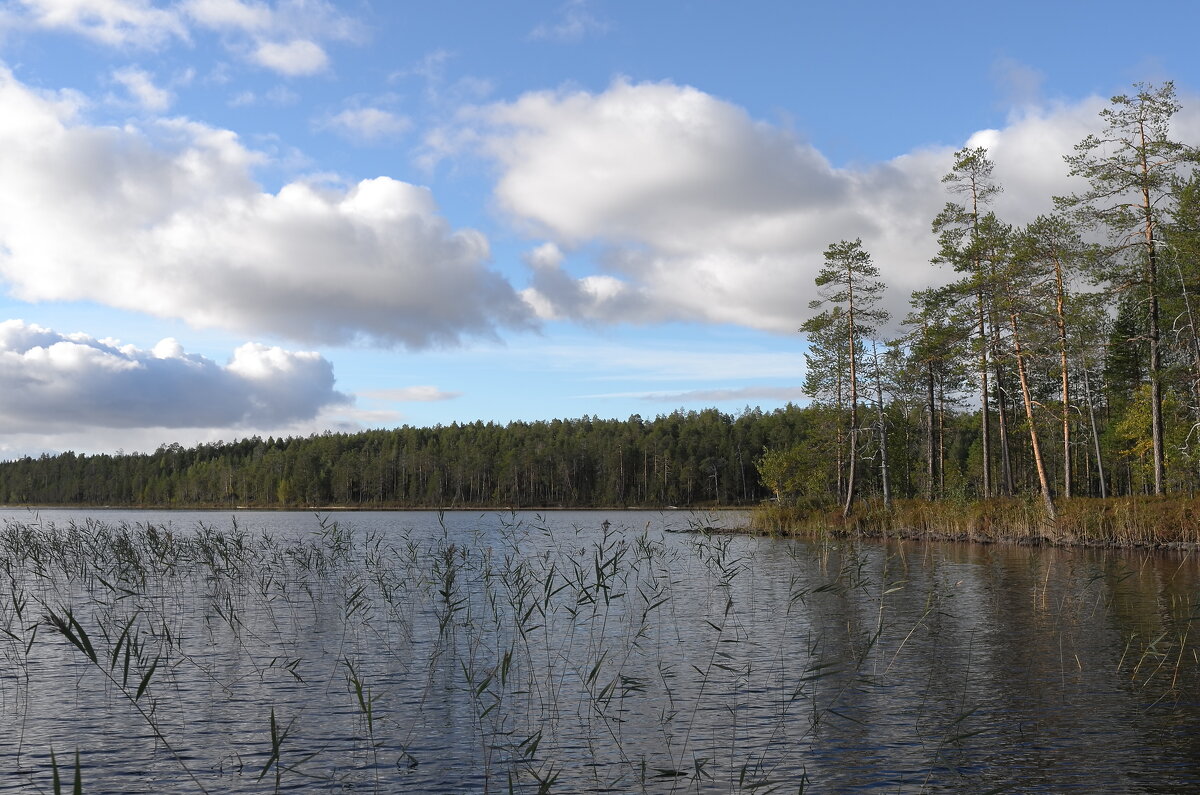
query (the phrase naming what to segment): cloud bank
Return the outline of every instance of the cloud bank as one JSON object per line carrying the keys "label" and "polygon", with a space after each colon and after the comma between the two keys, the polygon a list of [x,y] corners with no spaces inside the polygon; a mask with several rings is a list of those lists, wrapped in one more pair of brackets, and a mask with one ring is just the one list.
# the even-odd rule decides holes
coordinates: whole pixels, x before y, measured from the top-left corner
{"label": "cloud bank", "polygon": [[332,365],[320,355],[248,343],[237,348],[226,366],[188,353],[174,339],[165,339],[148,351],[111,340],[98,340],[81,333],[64,334],[18,320],[0,321],[0,426],[7,434],[37,426],[42,432],[78,429],[279,427],[311,419],[324,409],[346,403],[348,398],[335,390]]}
{"label": "cloud bank", "polygon": [[[477,141],[499,168],[494,194],[498,207],[529,236],[547,240],[525,257],[532,276],[524,297],[541,317],[598,322],[654,323],[675,320],[727,323],[776,332],[794,332],[805,317],[824,249],[837,240],[861,237],[891,289],[887,303],[897,319],[904,314],[912,290],[948,280],[953,275],[928,264],[937,249],[930,222],[949,198],[939,180],[950,169],[953,151],[964,145],[988,147],[1005,191],[994,207],[1008,222],[1023,223],[1052,209],[1051,197],[1081,188],[1069,178],[1062,157],[1099,124],[1098,113],[1108,102],[1095,96],[1073,104],[1022,108],[1003,129],[985,130],[960,143],[910,152],[881,163],[835,167],[813,146],[786,129],[751,118],[742,108],[696,89],[669,83],[633,83],[619,79],[603,92],[543,91],[464,112],[465,140]],[[561,267],[566,258],[586,247],[597,271],[578,278]],[[1179,134],[1200,140],[1196,115],[1180,114]]]}
{"label": "cloud bank", "polygon": [[428,189],[386,177],[364,180],[345,189],[293,181],[275,193],[265,192],[251,176],[263,156],[243,146],[234,133],[183,119],[160,120],[144,127],[92,127],[79,119],[84,104],[77,95],[34,93],[0,67],[0,223],[0,273],[12,294],[24,301],[90,300],[116,307],[251,334],[277,334],[309,344],[359,343],[414,348],[456,344],[468,336],[495,337],[499,328],[529,328],[532,312],[503,277],[489,267],[490,250],[484,235],[472,229],[455,229],[442,217]]}

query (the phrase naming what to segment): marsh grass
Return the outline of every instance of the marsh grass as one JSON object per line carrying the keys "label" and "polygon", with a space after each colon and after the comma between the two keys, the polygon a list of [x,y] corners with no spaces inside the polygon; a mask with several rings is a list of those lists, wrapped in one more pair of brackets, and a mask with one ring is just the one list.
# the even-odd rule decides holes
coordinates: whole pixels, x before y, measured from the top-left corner
{"label": "marsh grass", "polygon": [[[542,517],[482,517],[474,531],[362,533],[323,518],[313,534],[285,537],[202,524],[186,531],[150,524],[7,522],[0,534],[0,565],[10,589],[0,609],[0,642],[7,666],[1,711],[8,725],[19,727],[0,747],[32,791],[61,791],[60,765],[52,750],[45,768],[27,750],[75,744],[74,781],[121,781],[124,792],[223,792],[457,790],[492,792],[771,792],[874,783],[871,760],[828,761],[826,746],[902,747],[886,779],[896,791],[1003,788],[1013,782],[1008,771],[964,762],[996,739],[977,671],[976,627],[953,566],[918,560],[903,546],[872,548],[833,539],[807,545],[787,543],[768,568],[756,540],[709,532],[701,521],[690,535],[670,536],[604,524],[598,529],[552,527]],[[1059,573],[1049,565],[1028,574],[1029,611],[1059,621],[1055,679],[1065,696],[1093,665],[1073,649],[1075,627],[1097,613],[1126,618],[1124,653],[1109,665],[1123,685],[1161,710],[1182,703],[1200,664],[1188,632],[1195,608],[1186,589],[1172,596],[1171,612],[1188,620],[1145,624],[1113,591],[1142,581],[1138,570]],[[65,699],[81,717],[63,722],[47,711]],[[901,701],[916,712],[895,714]]]}
{"label": "marsh grass", "polygon": [[1143,548],[1200,546],[1200,499],[1173,497],[1075,498],[1056,502],[1057,520],[1050,524],[1039,500],[1031,498],[1000,498],[983,501],[957,501],[895,500],[889,510],[877,501],[864,501],[852,516],[844,519],[836,506],[808,502],[792,505],[773,503],[761,505],[751,513],[751,530],[776,535],[827,537],[892,537],[901,538]]}

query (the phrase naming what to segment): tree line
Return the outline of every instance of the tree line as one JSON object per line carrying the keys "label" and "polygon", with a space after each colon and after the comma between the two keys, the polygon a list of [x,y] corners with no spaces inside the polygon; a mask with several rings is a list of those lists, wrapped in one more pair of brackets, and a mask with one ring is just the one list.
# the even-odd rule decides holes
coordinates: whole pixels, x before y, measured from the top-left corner
{"label": "tree line", "polygon": [[994,175],[994,162],[985,148],[962,148],[942,181],[949,201],[930,223],[940,249],[932,264],[953,274],[947,286],[915,292],[899,334],[885,340],[878,331],[889,319],[877,306],[886,288],[862,240],[833,242],[825,252],[812,314],[801,329],[809,334],[806,390],[825,413],[821,445],[803,444],[769,450],[759,463],[764,480],[781,500],[837,496],[844,516],[861,496],[889,502],[895,489],[933,499],[1028,495],[1039,500],[1053,522],[1056,500],[1080,496],[1193,494],[1200,484],[1200,338],[1196,303],[1200,272],[1200,152],[1172,137],[1171,120],[1181,108],[1170,82],[1157,86],[1138,84],[1133,93],[1116,96],[1100,115],[1099,131],[1083,139],[1064,159],[1064,167],[1085,189],[1053,200],[1054,210],[1022,226],[1008,223],[991,208],[1003,188]]}
{"label": "tree line", "polygon": [[0,502],[5,504],[54,505],[299,507],[306,506],[398,507],[504,507],[721,506],[754,504],[769,495],[757,474],[756,463],[765,448],[786,446],[802,435],[808,411],[792,405],[770,412],[749,408],[735,416],[712,409],[676,412],[648,420],[636,415],[624,420],[591,418],[501,424],[481,422],[287,438],[250,438],[186,448],[174,443],[147,454],[81,455],[70,452],[0,463]]}

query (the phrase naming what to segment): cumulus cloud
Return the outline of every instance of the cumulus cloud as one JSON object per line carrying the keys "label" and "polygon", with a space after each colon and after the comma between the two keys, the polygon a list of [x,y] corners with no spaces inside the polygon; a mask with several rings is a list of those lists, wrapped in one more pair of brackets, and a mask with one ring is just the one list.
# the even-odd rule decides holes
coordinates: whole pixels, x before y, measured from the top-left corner
{"label": "cumulus cloud", "polygon": [[407,118],[376,107],[364,107],[344,110],[319,123],[317,127],[330,130],[352,140],[371,143],[401,136],[410,129],[412,122]]}
{"label": "cumulus cloud", "polygon": [[[861,237],[891,288],[888,303],[896,317],[904,315],[910,291],[951,277],[928,263],[937,248],[929,223],[949,198],[939,180],[949,170],[955,145],[916,150],[880,163],[836,168],[815,148],[786,129],[751,118],[742,108],[686,85],[617,81],[603,92],[543,91],[466,112],[458,141],[478,142],[500,168],[494,194],[498,205],[526,234],[552,242],[560,256],[529,260],[532,281],[523,296],[541,317],[569,317],[588,321],[645,323],[682,319],[734,324],[780,332],[793,332],[804,318],[825,247],[839,240]],[[1024,106],[1003,129],[982,131],[960,145],[987,145],[1005,189],[995,208],[1007,220],[1021,224],[1051,209],[1051,196],[1076,191],[1061,157],[1096,127],[1105,99],[1091,97],[1071,105]],[[603,252],[593,260],[596,272],[576,279],[562,268],[563,255],[585,246]],[[1195,141],[1200,125],[1181,115],[1180,131]]]}
{"label": "cumulus cloud", "polygon": [[184,40],[189,39],[186,27],[173,9],[158,8],[149,0],[18,0],[24,7],[31,23],[40,27],[69,31],[109,46],[120,47],[160,47],[173,39]]}
{"label": "cumulus cloud", "polygon": [[304,76],[319,73],[327,67],[329,60],[323,48],[313,41],[304,39],[296,39],[286,42],[263,41],[258,43],[253,50],[252,59],[263,66],[288,76]]}
{"label": "cumulus cloud", "polygon": [[346,403],[348,398],[335,390],[332,365],[317,353],[289,351],[250,342],[236,349],[226,366],[200,356],[188,354],[176,340],[166,338],[149,351],[80,333],[64,334],[16,319],[0,322],[0,426],[6,433],[34,426],[46,430],[140,428],[273,427],[313,418],[324,408]]}
{"label": "cumulus cloud", "polygon": [[494,337],[498,327],[529,328],[533,313],[503,277],[488,267],[489,246],[481,232],[454,228],[442,217],[428,189],[386,177],[364,180],[345,189],[293,181],[275,193],[265,192],[250,174],[261,156],[243,146],[233,133],[181,119],[161,121],[149,127],[99,128],[78,121],[78,97],[34,93],[0,69],[0,193],[0,274],[12,294],[25,301],[85,300],[247,333],[274,333],[310,343],[360,343],[414,347],[457,344],[464,336]]}
{"label": "cumulus cloud", "polygon": [[[589,275],[577,279],[565,271],[562,266],[565,256],[557,244],[548,241],[526,254],[523,258],[532,271],[531,285],[521,292],[522,297],[538,317],[545,320],[572,319],[577,321],[601,323],[615,319],[625,321],[652,320],[654,312],[653,303],[629,284],[611,276],[600,274]],[[645,318],[637,318],[639,309]]]}
{"label": "cumulus cloud", "polygon": [[[608,246],[603,272],[572,283],[567,275],[554,267],[536,268],[528,299],[534,307],[549,305],[570,316],[649,323],[666,319],[700,319],[788,331],[798,326],[796,296],[809,292],[815,264],[803,261],[835,239],[883,230],[881,223],[863,204],[883,205],[902,216],[895,229],[905,247],[915,243],[907,230],[925,228],[941,202],[936,173],[915,166],[920,157],[878,167],[873,173],[851,174],[834,169],[815,149],[777,128],[752,120],[743,110],[697,90],[665,83],[634,85],[620,80],[604,93],[539,92],[482,111],[487,149],[503,168],[495,190],[499,206],[530,232],[569,247],[597,241]],[[915,204],[909,187],[915,178],[930,198]]]}

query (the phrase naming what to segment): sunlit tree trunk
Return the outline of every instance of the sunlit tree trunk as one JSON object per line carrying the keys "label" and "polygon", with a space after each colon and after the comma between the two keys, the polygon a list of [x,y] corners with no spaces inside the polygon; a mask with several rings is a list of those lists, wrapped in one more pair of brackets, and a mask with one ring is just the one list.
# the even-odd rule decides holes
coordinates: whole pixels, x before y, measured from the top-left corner
{"label": "sunlit tree trunk", "polygon": [[937,482],[938,452],[935,448],[935,431],[937,420],[937,416],[935,400],[935,381],[932,361],[926,363],[926,372],[925,376],[927,425],[926,444],[927,498],[932,501],[935,496],[935,489]]}
{"label": "sunlit tree trunk", "polygon": [[1044,505],[1049,523],[1055,524],[1057,519],[1046,469],[1041,450],[1033,408],[1033,402],[1029,386],[1021,344],[1017,312],[1010,312],[1009,316],[1018,373],[1034,460]]}
{"label": "sunlit tree trunk", "polygon": [[1069,499],[1072,494],[1072,468],[1070,418],[1070,385],[1068,351],[1065,311],[1065,289],[1062,264],[1060,257],[1054,257],[1055,281],[1055,325],[1058,336],[1060,367],[1061,423],[1063,458],[1063,496]]}
{"label": "sunlit tree trunk", "polygon": [[880,452],[880,467],[882,495],[885,509],[891,509],[891,500],[887,445],[887,431],[882,384],[882,376],[880,371],[876,344],[872,340],[872,351],[875,375],[876,397],[876,406]]}

